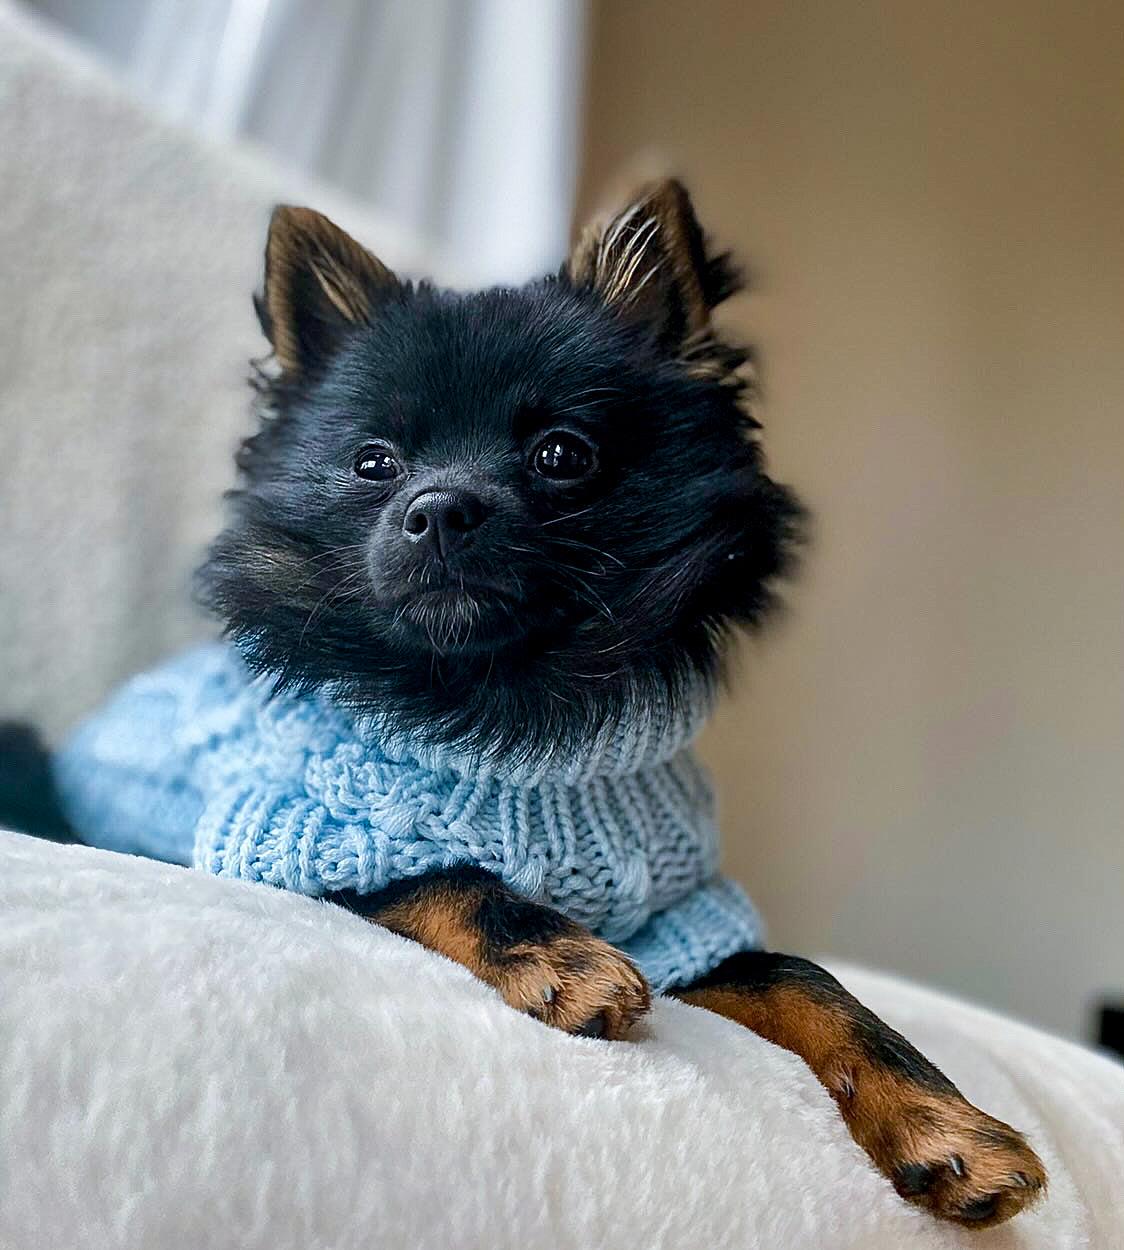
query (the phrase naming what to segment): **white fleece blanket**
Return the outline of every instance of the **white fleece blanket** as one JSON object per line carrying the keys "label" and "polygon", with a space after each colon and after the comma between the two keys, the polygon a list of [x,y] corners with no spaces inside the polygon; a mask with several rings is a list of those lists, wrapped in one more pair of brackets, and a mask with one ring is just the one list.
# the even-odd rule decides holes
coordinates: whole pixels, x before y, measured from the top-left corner
{"label": "white fleece blanket", "polygon": [[902,1203],[850,1139],[829,1098],[797,1059],[708,1012],[661,999],[638,1041],[617,1043],[570,1038],[513,1012],[462,968],[335,908],[305,898],[124,856],[0,834],[0,1241],[5,1250],[209,1250],[373,1250],[586,1250],[590,1247],[887,1250],[973,1246],[981,1250],[1057,1250],[1124,1247],[1124,1069],[1081,1049],[975,1008],[870,973],[837,968],[844,982],[930,1054],[972,1099],[1027,1131],[1051,1172],[1051,1195],[1035,1210],[996,1230],[977,1234],[938,1224]]}

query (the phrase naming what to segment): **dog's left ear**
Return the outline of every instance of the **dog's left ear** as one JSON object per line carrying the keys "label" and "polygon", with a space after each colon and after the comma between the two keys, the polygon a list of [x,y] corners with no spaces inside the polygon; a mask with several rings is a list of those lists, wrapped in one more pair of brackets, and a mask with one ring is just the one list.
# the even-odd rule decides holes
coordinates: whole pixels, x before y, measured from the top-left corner
{"label": "dog's left ear", "polygon": [[741,287],[740,278],[727,255],[708,257],[704,237],[685,188],[678,180],[669,179],[644,187],[623,210],[584,229],[562,272],[575,288],[594,290],[616,312],[652,327],[662,346],[673,351],[708,331],[711,309]]}
{"label": "dog's left ear", "polygon": [[326,362],[354,327],[370,322],[378,302],[402,290],[397,278],[383,263],[322,214],[310,209],[281,205],[272,214],[266,248],[264,294],[254,300],[263,331],[269,339],[284,374],[298,376]]}

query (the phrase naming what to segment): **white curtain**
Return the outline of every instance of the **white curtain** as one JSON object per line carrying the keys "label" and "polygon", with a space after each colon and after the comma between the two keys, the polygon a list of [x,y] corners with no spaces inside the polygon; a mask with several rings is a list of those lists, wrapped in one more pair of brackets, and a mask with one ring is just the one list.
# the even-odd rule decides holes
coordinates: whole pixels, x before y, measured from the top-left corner
{"label": "white curtain", "polygon": [[466,282],[517,282],[558,265],[568,238],[576,165],[586,17],[585,0],[35,0],[36,6],[70,27],[115,64],[123,75],[166,114],[220,137],[248,136],[297,166],[372,202],[387,218],[406,227]]}

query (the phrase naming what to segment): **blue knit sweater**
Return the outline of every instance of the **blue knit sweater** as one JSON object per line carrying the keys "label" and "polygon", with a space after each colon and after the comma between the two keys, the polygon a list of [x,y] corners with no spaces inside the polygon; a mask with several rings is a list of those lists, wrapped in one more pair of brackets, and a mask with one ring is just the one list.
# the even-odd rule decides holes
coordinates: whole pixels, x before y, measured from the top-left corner
{"label": "blue knit sweater", "polygon": [[210,644],[133,680],[76,732],[55,759],[55,773],[65,812],[78,834],[91,845],[187,864],[224,876],[258,881],[313,895],[346,888],[365,893],[439,867],[471,862],[497,873],[519,894],[550,904],[628,952],[657,990],[694,980],[731,954],[761,945],[760,921],[741,888],[717,875],[717,837],[708,782],[688,746],[703,717],[679,724],[653,716],[641,724],[604,731],[574,758],[504,765],[412,743],[378,717],[358,717],[322,696],[271,695],[268,681],[250,675],[232,648]]}

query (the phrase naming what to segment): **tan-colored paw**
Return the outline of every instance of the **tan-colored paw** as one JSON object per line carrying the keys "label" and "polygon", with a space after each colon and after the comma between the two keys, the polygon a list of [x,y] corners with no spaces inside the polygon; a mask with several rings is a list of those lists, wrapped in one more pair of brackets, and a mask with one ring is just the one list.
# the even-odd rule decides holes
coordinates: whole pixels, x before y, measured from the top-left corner
{"label": "tan-colored paw", "polygon": [[910,1091],[906,1086],[897,1100],[886,1100],[881,1123],[868,1149],[902,1197],[941,1218],[974,1228],[989,1227],[1009,1219],[1038,1199],[1045,1191],[1047,1179],[1043,1164],[1018,1131],[976,1109],[959,1095],[936,1095],[923,1091]]}
{"label": "tan-colored paw", "polygon": [[487,979],[495,985],[509,1005],[567,1033],[615,1040],[624,1037],[634,1023],[650,1009],[650,989],[636,966],[617,949],[581,929],[539,944],[522,943],[509,948],[491,969]]}

